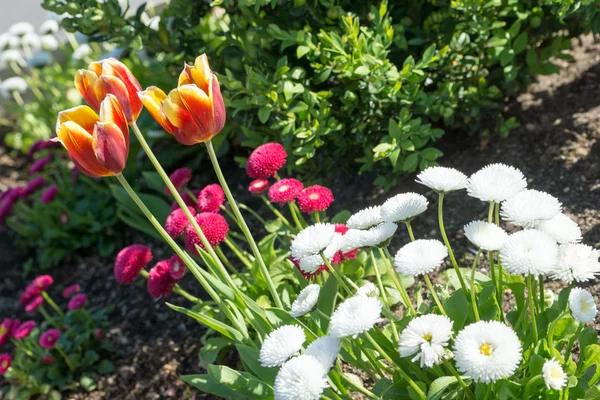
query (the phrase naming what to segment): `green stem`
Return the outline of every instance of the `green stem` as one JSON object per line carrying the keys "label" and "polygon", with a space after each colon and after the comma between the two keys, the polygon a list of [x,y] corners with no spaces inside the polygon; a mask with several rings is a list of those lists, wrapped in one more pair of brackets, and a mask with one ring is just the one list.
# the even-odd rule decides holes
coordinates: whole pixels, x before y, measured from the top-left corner
{"label": "green stem", "polygon": [[47,293],[46,291],[42,291],[42,295],[43,297],[48,303],[57,313],[61,318],[64,318],[64,314],[63,312],[58,306]]}
{"label": "green stem", "polygon": [[544,312],[545,306],[545,301],[544,284],[544,280],[543,275],[539,275],[539,292],[540,302],[539,306],[540,312]]}
{"label": "green stem", "polygon": [[240,203],[239,206],[239,208],[247,212],[256,218],[261,224],[266,225],[266,221],[257,213],[253,210],[242,203]]}
{"label": "green stem", "polygon": [[31,358],[35,358],[34,354],[23,345],[13,338],[10,338],[11,344],[12,342],[14,346],[25,353],[25,354]]}
{"label": "green stem", "polygon": [[533,280],[533,275],[529,275],[527,278],[528,297],[530,314],[531,315],[533,332],[534,338],[534,344],[538,342],[538,334],[536,317],[536,313],[534,301],[534,293],[533,289],[534,285]]}
{"label": "green stem", "polygon": [[72,372],[76,371],[75,370],[75,368],[70,361],[67,355],[64,351],[60,346],[56,345],[54,348],[59,352],[64,359],[67,365]]}
{"label": "green stem", "polygon": [[446,359],[445,360],[444,358],[443,363],[451,373],[457,380],[463,389],[464,389],[467,399],[471,400],[475,400],[475,396],[469,387],[464,381],[458,372],[450,362]]}
{"label": "green stem", "polygon": [[431,281],[428,275],[424,274],[423,276],[427,287],[432,295],[432,296],[442,315],[447,316],[447,315],[444,308],[435,291]]}
{"label": "green stem", "polygon": [[324,255],[322,251],[320,254],[324,262],[327,266],[329,270],[336,278],[341,286],[342,286],[349,296],[352,296],[358,288],[352,281],[347,281],[354,287],[354,291],[348,286],[346,281],[343,277],[341,273],[336,269]]}
{"label": "green stem", "polygon": [[415,239],[412,228],[410,219],[409,221],[405,221],[405,223],[411,242],[414,242],[415,240]]}
{"label": "green stem", "polygon": [[405,304],[408,309],[411,316],[416,317],[416,311],[411,301],[407,291],[401,283],[396,273],[391,264],[391,256],[387,247],[384,249],[379,248],[380,255],[383,260],[387,270],[387,272],[390,276],[396,288],[400,294]]}
{"label": "green stem", "polygon": [[191,302],[198,304],[202,304],[202,300],[192,295],[180,287],[177,283],[173,288],[173,292],[185,298]]}
{"label": "green stem", "polygon": [[466,285],[459,268],[447,237],[444,226],[443,217],[443,206],[444,194],[439,192],[438,213],[438,219],[440,231],[445,245],[446,245],[451,261],[456,273],[461,286],[465,294],[467,293],[467,289]]}
{"label": "green stem", "polygon": [[38,309],[40,312],[44,317],[54,328],[59,329],[60,329],[60,325],[51,317],[45,309],[43,305],[41,305]]}
{"label": "green stem", "polygon": [[245,284],[247,288],[250,288],[251,286],[249,282],[243,276],[229,261],[226,257],[222,250],[218,245],[216,248],[216,252],[219,257],[220,257],[222,261],[231,272]]}
{"label": "green stem", "polygon": [[291,202],[286,203],[288,204],[292,217],[298,229],[298,230],[302,230],[304,228],[297,215],[295,209],[292,204]]}
{"label": "green stem", "polygon": [[313,214],[315,215],[315,219],[316,223],[320,223],[321,222],[320,215],[319,211],[317,211]]}
{"label": "green stem", "polygon": [[472,266],[471,273],[471,280],[470,278],[471,290],[470,292],[471,296],[471,302],[474,314],[476,321],[479,321],[480,319],[479,313],[476,300],[475,274],[475,272],[480,256],[482,252],[480,248],[476,255]]}
{"label": "green stem", "polygon": [[[369,252],[370,252],[370,256],[373,267],[375,271],[376,278],[378,287],[385,304],[386,308],[391,309],[391,305],[388,298],[387,294],[384,289],[381,278],[380,273],[377,267],[374,253],[372,247]],[[394,337],[395,342],[399,342],[399,335],[395,324],[391,318],[390,322],[392,329],[392,333]]]}
{"label": "green stem", "polygon": [[576,331],[575,335],[574,335],[570,338],[566,348],[565,359],[565,364],[566,362],[567,364],[571,357],[572,353],[572,349],[574,345],[575,342],[583,329],[585,325],[586,324],[580,323]]}
{"label": "green stem", "polygon": [[225,193],[234,214],[240,224],[240,228],[246,237],[257,262],[269,289],[270,293],[278,308],[283,308],[283,304],[277,291],[257,245],[247,225],[229,188],[220,167],[211,141],[207,141],[205,144],[218,179]]}
{"label": "green stem", "polygon": [[266,197],[265,195],[261,195],[260,197],[267,206],[273,213],[276,217],[280,219],[290,230],[294,230],[295,229],[286,217],[281,214]]}
{"label": "green stem", "polygon": [[252,267],[252,264],[248,259],[240,250],[235,243],[228,238],[226,238],[224,242],[236,256],[250,271]]}
{"label": "green stem", "polygon": [[375,394],[365,388],[361,385],[358,385],[354,380],[347,377],[342,370],[338,368],[337,367],[338,371],[340,377],[351,386],[364,395],[371,399],[380,399],[380,397],[375,395]]}

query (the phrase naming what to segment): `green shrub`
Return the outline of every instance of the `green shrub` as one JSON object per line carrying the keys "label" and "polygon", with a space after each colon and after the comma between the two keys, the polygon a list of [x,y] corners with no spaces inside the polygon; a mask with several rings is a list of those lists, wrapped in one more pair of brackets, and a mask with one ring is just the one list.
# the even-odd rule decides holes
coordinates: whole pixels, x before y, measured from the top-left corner
{"label": "green shrub", "polygon": [[328,171],[330,177],[343,168],[351,167],[362,172],[377,170],[376,184],[389,187],[400,173],[413,171],[434,163],[443,154],[433,146],[446,131],[506,134],[517,125],[515,119],[504,119],[502,111],[506,98],[523,91],[536,75],[557,72],[551,57],[568,58],[571,37],[600,28],[600,18],[596,15],[598,1],[554,1],[550,0],[510,1],[464,1],[368,2],[321,0],[315,3],[302,0],[218,0],[211,3],[173,0],[162,11],[157,31],[143,23],[148,17],[143,7],[137,10],[121,10],[116,0],[101,3],[89,0],[44,0],[43,7],[58,13],[70,13],[62,22],[66,30],[83,32],[98,40],[109,40],[124,49],[124,56],[142,49],[153,61],[133,70],[142,82],[167,73],[165,90],[170,90],[184,61],[190,62],[201,52],[208,53],[214,70],[223,72],[221,79],[229,115],[227,133],[232,141],[252,148],[269,140],[284,143],[293,159],[293,167],[304,178],[310,178],[309,173]]}

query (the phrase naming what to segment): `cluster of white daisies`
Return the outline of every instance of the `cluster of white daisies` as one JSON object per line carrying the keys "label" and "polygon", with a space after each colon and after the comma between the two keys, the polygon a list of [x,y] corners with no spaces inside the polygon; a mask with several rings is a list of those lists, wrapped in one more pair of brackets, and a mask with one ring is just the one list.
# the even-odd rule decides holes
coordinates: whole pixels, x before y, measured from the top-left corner
{"label": "cluster of white daisies", "polygon": [[[441,195],[466,188],[468,195],[493,204],[500,204],[500,214],[504,220],[524,229],[510,235],[492,222],[474,221],[464,227],[465,237],[482,251],[499,251],[502,266],[509,272],[527,277],[543,275],[569,283],[588,281],[600,272],[599,251],[581,243],[581,232],[576,223],[563,213],[561,203],[550,194],[527,188],[527,182],[519,169],[500,164],[491,164],[469,177],[454,169],[441,167],[431,167],[419,174],[417,181]],[[379,300],[379,290],[371,283],[366,283],[357,293],[340,304],[332,315],[328,335],[317,339],[300,355],[305,339],[301,327],[288,325],[273,331],[264,342],[259,355],[264,366],[281,366],[275,384],[275,399],[317,399],[327,385],[326,375],[335,363],[342,339],[366,333],[381,320],[382,304]],[[518,337],[511,327],[496,321],[480,321],[467,326],[454,337],[452,321],[445,316],[430,314],[414,318],[400,334],[399,353],[401,357],[410,357],[422,367],[431,367],[453,358],[459,371],[478,382],[489,383],[511,376],[517,370],[522,358],[522,347]],[[397,223],[407,223],[427,209],[428,201],[424,196],[414,193],[403,193],[390,198],[381,206],[370,207],[353,214],[347,222],[348,232],[337,233],[333,224],[319,223],[302,230],[292,242],[291,253],[305,273],[314,274],[324,262],[323,258],[331,260],[336,252],[368,247],[386,247],[397,228]],[[428,274],[443,263],[449,250],[441,241],[418,239],[402,247],[395,256],[394,265],[398,274],[414,276]],[[570,292],[569,305],[573,317],[580,323],[592,322],[596,318],[597,309],[592,295],[584,289],[576,288]],[[310,312],[317,305],[320,285],[312,284],[303,289],[292,306],[291,316],[298,317]],[[543,368],[543,375],[548,388],[559,389],[566,384],[566,376],[557,360],[547,360]],[[448,347],[453,340],[452,352]]]}

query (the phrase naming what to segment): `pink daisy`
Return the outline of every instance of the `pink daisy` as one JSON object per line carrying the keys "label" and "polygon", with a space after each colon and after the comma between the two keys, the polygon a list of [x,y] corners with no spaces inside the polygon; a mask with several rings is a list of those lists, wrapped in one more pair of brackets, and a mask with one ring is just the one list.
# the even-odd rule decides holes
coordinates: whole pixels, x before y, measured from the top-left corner
{"label": "pink daisy", "polygon": [[178,255],[174,253],[174,255],[170,257],[167,261],[169,268],[169,273],[172,279],[176,281],[180,280],[184,275],[186,271],[186,268],[184,263]]}
{"label": "pink daisy", "polygon": [[49,286],[53,284],[53,278],[49,275],[42,275],[37,277],[31,282],[31,286],[33,286],[38,287],[41,291],[45,291],[47,290]]}
{"label": "pink daisy", "polygon": [[198,210],[201,212],[218,212],[225,199],[225,195],[222,188],[219,184],[210,184],[200,191],[198,198]]}
{"label": "pink daisy", "polygon": [[302,212],[309,214],[319,211],[326,211],[330,205],[334,200],[331,190],[319,185],[313,185],[302,190],[298,195],[298,204]]}
{"label": "pink daisy", "polygon": [[[185,188],[185,187],[189,182],[192,178],[192,171],[188,168],[179,168],[172,173],[169,177],[175,188],[179,191]],[[172,195],[168,187],[165,184],[164,190],[167,195]]]}
{"label": "pink daisy", "polygon": [[[215,213],[210,213],[206,212],[198,214],[195,218],[211,246],[214,247],[223,242],[227,236],[229,229],[228,223],[222,215]],[[187,226],[185,234],[185,245],[187,250],[194,255],[199,255],[195,246],[196,245],[204,249],[204,247],[192,226]]]}
{"label": "pink daisy", "polygon": [[288,179],[283,179],[275,183],[269,188],[268,193],[268,197],[270,201],[282,205],[286,204],[288,202],[294,202],[299,193],[301,192],[304,187],[301,182],[293,178],[286,178]]}
{"label": "pink daisy", "polygon": [[87,300],[87,296],[84,294],[77,294],[69,301],[68,305],[68,309],[72,311],[81,308],[86,304]]}
{"label": "pink daisy", "polygon": [[31,332],[36,325],[35,321],[31,320],[21,323],[16,329],[13,335],[15,339],[21,339],[27,337]]}
{"label": "pink daisy", "polygon": [[0,325],[0,347],[4,346],[13,335],[19,324],[19,320],[15,319],[5,318]]}
{"label": "pink daisy", "polygon": [[2,353],[4,354],[0,354],[0,375],[4,375],[9,368],[12,362],[12,358],[10,354],[8,353]]}
{"label": "pink daisy", "polygon": [[114,268],[114,274],[118,283],[124,285],[130,285],[136,280],[141,270],[145,268],[152,259],[152,255],[151,250],[147,247],[139,244],[135,244],[122,249],[117,255]]}
{"label": "pink daisy", "polygon": [[53,349],[60,338],[61,334],[59,330],[57,329],[49,329],[41,335],[39,342],[42,347],[46,349]]}
{"label": "pink daisy", "polygon": [[308,280],[312,280],[316,278],[316,276],[321,274],[324,272],[329,270],[328,266],[326,264],[322,264],[319,268],[312,273],[308,273],[304,271],[300,267],[300,262],[292,257],[289,258],[289,259],[303,276],[304,278]]}
{"label": "pink daisy", "polygon": [[150,270],[147,285],[148,291],[153,298],[167,297],[170,293],[177,282],[170,277],[168,260],[164,260],[159,262]]}
{"label": "pink daisy", "polygon": [[257,179],[253,181],[249,185],[248,189],[252,194],[256,195],[260,195],[264,193],[269,187],[269,181],[265,179]]}
{"label": "pink daisy", "polygon": [[27,196],[36,191],[42,186],[43,186],[45,182],[45,178],[43,176],[39,176],[30,180],[25,187],[23,191],[23,196]]}
{"label": "pink daisy", "polygon": [[36,296],[38,297],[33,298],[30,302],[26,304],[25,309],[26,312],[31,312],[38,309],[43,303],[45,299],[41,296]]}
{"label": "pink daisy", "polygon": [[20,304],[24,306],[25,305],[29,303],[33,299],[41,294],[42,290],[41,288],[32,284],[31,284],[26,287],[26,288],[20,299]]}
{"label": "pink daisy", "polygon": [[[185,230],[185,228],[190,224],[185,214],[184,210],[180,208],[176,208],[167,218],[165,225],[165,229],[168,234],[174,239],[180,236]],[[196,215],[196,210],[192,207],[188,205],[188,210],[192,215]]]}
{"label": "pink daisy", "polygon": [[276,173],[286,162],[287,154],[284,147],[278,143],[267,143],[258,147],[253,151],[248,159],[246,166],[246,171],[249,177],[255,179],[259,178],[266,179],[274,177]]}
{"label": "pink daisy", "polygon": [[69,286],[63,290],[62,295],[64,298],[68,298],[73,294],[77,293],[81,291],[81,288],[79,284],[74,284],[70,286]]}

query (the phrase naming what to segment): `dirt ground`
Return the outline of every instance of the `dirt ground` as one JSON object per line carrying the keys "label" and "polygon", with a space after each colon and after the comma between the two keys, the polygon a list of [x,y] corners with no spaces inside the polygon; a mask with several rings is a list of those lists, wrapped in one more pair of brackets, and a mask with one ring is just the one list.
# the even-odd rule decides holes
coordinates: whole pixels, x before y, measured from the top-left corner
{"label": "dirt ground", "polygon": [[[600,243],[600,145],[598,141],[600,134],[600,45],[585,37],[582,46],[575,45],[573,62],[559,62],[561,74],[542,78],[527,93],[510,102],[506,109],[506,114],[517,118],[521,125],[506,138],[494,137],[484,140],[475,137],[447,136],[438,144],[444,154],[440,165],[455,167],[469,175],[488,163],[501,162],[520,168],[528,178],[529,187],[546,191],[558,197],[563,203],[565,211],[579,223],[584,233],[584,242],[597,247]],[[113,360],[115,367],[114,374],[99,379],[97,392],[91,393],[70,393],[67,399],[159,399],[210,398],[205,394],[194,392],[179,379],[177,375],[198,373],[202,370],[197,357],[203,328],[193,321],[166,308],[162,300],[152,301],[141,281],[136,287],[118,286],[112,274],[112,260],[90,258],[77,265],[67,265],[53,273],[55,280],[66,285],[79,282],[94,304],[115,304],[115,310],[111,316],[112,326],[107,338],[117,344],[120,351]],[[414,182],[414,176],[409,176],[388,194],[372,191],[369,177],[361,177],[351,182],[337,182],[332,188],[336,198],[334,210],[348,209],[352,211],[380,202],[392,194],[407,191],[423,193],[434,201],[433,193],[425,193],[424,188]],[[23,260],[11,245],[11,234],[4,229],[0,229],[0,318],[18,313],[15,295],[26,285],[18,263]],[[472,220],[486,217],[487,205],[462,193],[447,196],[445,217],[448,234],[460,259],[472,257],[472,252],[461,237],[460,227]],[[431,209],[414,221],[413,227],[418,237],[439,237],[435,210]],[[15,169],[20,165],[0,150],[0,191],[19,180]],[[392,246],[397,248],[408,240],[403,231],[394,238]],[[187,288],[194,288],[193,278],[187,276],[181,285]],[[600,283],[593,283],[590,288],[596,294],[600,293]]]}

